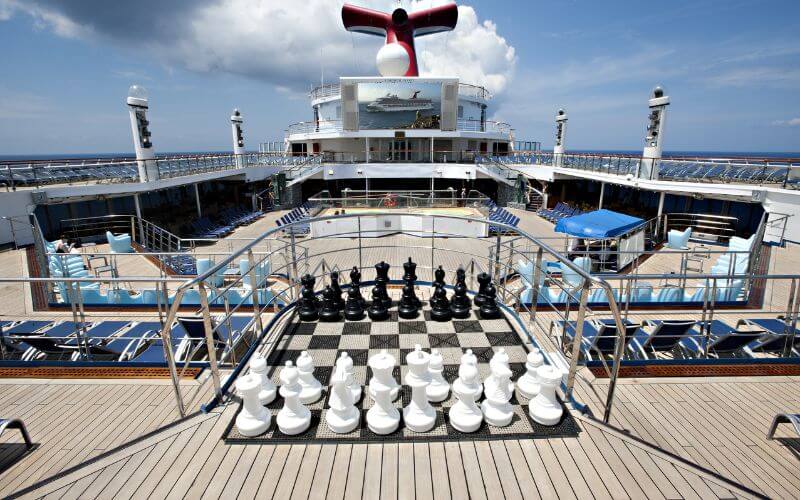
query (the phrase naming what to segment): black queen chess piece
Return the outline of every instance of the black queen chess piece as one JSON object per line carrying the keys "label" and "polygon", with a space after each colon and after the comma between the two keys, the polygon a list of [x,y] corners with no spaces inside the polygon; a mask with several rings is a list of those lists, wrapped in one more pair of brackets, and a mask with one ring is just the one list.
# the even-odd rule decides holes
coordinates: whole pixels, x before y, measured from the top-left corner
{"label": "black queen chess piece", "polygon": [[364,316],[364,307],[362,303],[364,299],[361,295],[358,286],[351,285],[349,290],[344,313],[345,317],[348,321],[360,321]]}
{"label": "black queen chess piece", "polygon": [[357,266],[353,266],[350,272],[350,277],[351,283],[349,287],[357,289],[357,295],[359,299],[363,309],[367,309],[367,303],[360,291],[361,281],[361,272]]}
{"label": "black queen chess piece", "polygon": [[337,307],[340,311],[344,310],[345,306],[345,301],[342,297],[342,291],[339,282],[339,273],[336,271],[332,271],[329,276],[330,276],[330,286],[333,291],[335,300]]}
{"label": "black queen chess piece", "polygon": [[389,313],[388,308],[384,306],[380,285],[376,284],[372,291],[372,303],[367,312],[370,319],[374,321],[383,321],[389,318]]}
{"label": "black queen chess piece", "polygon": [[417,317],[419,313],[419,308],[415,302],[416,298],[413,287],[408,281],[403,287],[401,299],[398,306],[398,315],[404,319],[413,319]]}
{"label": "black queen chess piece", "polygon": [[497,319],[501,317],[501,313],[496,301],[496,289],[490,280],[486,285],[485,290],[485,295],[483,303],[480,307],[479,312],[481,319]]}
{"label": "black queen chess piece", "polygon": [[[389,281],[388,273],[389,275],[390,266],[387,262],[382,261],[375,265],[376,275],[375,283],[380,295],[380,299],[382,303],[383,308],[388,309],[392,307],[392,301],[388,294],[387,288]],[[374,306],[375,291],[373,288],[373,304]]]}
{"label": "black queen chess piece", "polygon": [[486,298],[486,286],[491,282],[491,278],[486,272],[482,272],[478,274],[476,278],[479,284],[478,292],[477,293],[473,300],[474,304],[478,308],[482,306]]}
{"label": "black queen chess piece", "polygon": [[467,294],[466,279],[464,268],[458,268],[456,272],[456,281],[454,287],[454,294],[450,306],[453,317],[459,319],[465,319],[469,317],[471,308],[471,302]]}
{"label": "black queen chess piece", "polygon": [[416,295],[415,290],[415,286],[417,278],[415,272],[417,264],[412,261],[411,257],[409,257],[407,262],[403,263],[404,271],[403,280],[405,284],[411,286],[411,299],[415,305],[417,309],[422,308],[422,303]]}
{"label": "black queen chess piece", "polygon": [[341,320],[341,312],[338,307],[336,299],[336,294],[330,286],[327,286],[323,291],[323,300],[322,307],[319,313],[320,321],[329,322],[335,322]]}
{"label": "black queen chess piece", "polygon": [[314,292],[315,278],[308,274],[301,278],[301,282],[302,286],[301,293],[300,310],[299,314],[301,321],[305,321],[307,322],[319,320],[319,303]]}
{"label": "black queen chess piece", "polygon": [[431,318],[435,321],[444,322],[452,319],[452,314],[449,301],[447,298],[445,287],[440,284],[436,284],[431,300]]}

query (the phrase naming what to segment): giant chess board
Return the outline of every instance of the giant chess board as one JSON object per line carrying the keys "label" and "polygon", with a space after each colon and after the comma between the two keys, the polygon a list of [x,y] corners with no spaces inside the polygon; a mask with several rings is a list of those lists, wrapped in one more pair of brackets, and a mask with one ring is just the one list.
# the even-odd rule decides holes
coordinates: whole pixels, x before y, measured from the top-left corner
{"label": "giant chess board", "polygon": [[[224,436],[227,442],[240,444],[255,443],[376,442],[472,440],[540,438],[577,436],[579,428],[569,412],[565,411],[560,423],[551,427],[540,425],[528,417],[528,400],[516,392],[511,400],[514,410],[513,422],[507,427],[493,427],[483,423],[476,433],[461,433],[449,424],[446,410],[457,401],[452,392],[446,401],[432,404],[438,414],[434,428],[424,433],[413,432],[401,423],[399,429],[388,435],[374,434],[366,425],[366,412],[373,403],[366,386],[356,407],[361,411],[361,425],[349,434],[338,434],[329,430],[325,420],[330,395],[329,384],[339,353],[346,351],[354,361],[355,381],[365,387],[373,374],[367,364],[369,358],[385,349],[399,362],[394,371],[394,377],[401,385],[408,370],[405,364],[406,355],[418,344],[427,352],[432,348],[438,349],[444,360],[444,377],[451,384],[457,379],[460,360],[466,349],[471,349],[478,359],[478,368],[483,381],[490,375],[489,362],[494,353],[502,347],[508,354],[514,382],[525,372],[525,364],[528,348],[506,319],[480,320],[474,309],[468,319],[443,322],[432,321],[427,303],[416,320],[399,319],[395,306],[388,321],[374,322],[367,318],[356,322],[344,321],[329,323],[295,321],[288,325],[267,358],[268,372],[275,385],[280,384],[279,375],[287,361],[296,362],[302,351],[308,351],[315,363],[315,376],[323,385],[323,398],[308,406],[312,415],[311,427],[301,434],[292,436],[281,434],[273,418],[267,433],[254,437],[245,437],[238,433],[232,421]],[[407,405],[411,398],[411,387],[402,384],[401,394],[394,403],[398,409]],[[283,399],[279,396],[267,408],[275,416],[283,405]]]}

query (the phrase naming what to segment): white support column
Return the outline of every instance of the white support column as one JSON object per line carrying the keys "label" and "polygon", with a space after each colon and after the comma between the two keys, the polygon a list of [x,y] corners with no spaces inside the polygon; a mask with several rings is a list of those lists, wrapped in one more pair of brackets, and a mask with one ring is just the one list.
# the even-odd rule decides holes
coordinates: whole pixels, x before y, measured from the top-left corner
{"label": "white support column", "polygon": [[243,122],[243,117],[238,109],[234,109],[233,115],[230,117],[233,143],[233,151],[235,158],[235,163],[238,168],[243,168],[247,166],[245,145],[243,135],[243,130],[242,126]]}
{"label": "white support column", "polygon": [[558,167],[562,166],[563,162],[563,156],[565,152],[565,142],[568,118],[564,110],[560,108],[556,116],[556,136],[554,150],[553,166]]}
{"label": "white support column", "polygon": [[663,213],[663,209],[665,198],[666,192],[661,191],[659,198],[657,214],[656,230],[654,234],[659,235],[661,230],[661,220]]}
{"label": "white support column", "polygon": [[199,189],[199,185],[200,184],[197,183],[193,184],[195,197],[196,201],[196,205],[198,217],[202,217],[201,203],[200,198]]}
{"label": "white support column", "polygon": [[641,163],[638,174],[639,178],[654,180],[658,180],[658,161],[662,155],[663,133],[666,114],[666,108],[670,102],[669,96],[666,96],[662,88],[658,86],[653,90],[652,97],[648,102],[650,111],[649,116],[649,123]]}
{"label": "white support column", "polygon": [[132,85],[129,89],[129,94],[126,100],[129,110],[134,145],[137,161],[139,180],[141,182],[155,181],[159,179],[159,174],[152,143],[146,115],[148,108],[148,100],[146,88],[136,85]]}
{"label": "white support column", "polygon": [[434,161],[434,139],[432,136],[430,139],[430,158],[432,164]]}
{"label": "white support column", "polygon": [[136,216],[140,219],[142,218],[141,205],[139,194],[137,193],[138,194],[134,194],[134,200]]}
{"label": "white support column", "polygon": [[370,142],[369,137],[365,137],[365,162],[369,163],[370,161]]}
{"label": "white support column", "polygon": [[603,208],[603,204],[604,194],[606,184],[605,182],[601,182],[601,188],[600,192],[598,209],[602,209]]}

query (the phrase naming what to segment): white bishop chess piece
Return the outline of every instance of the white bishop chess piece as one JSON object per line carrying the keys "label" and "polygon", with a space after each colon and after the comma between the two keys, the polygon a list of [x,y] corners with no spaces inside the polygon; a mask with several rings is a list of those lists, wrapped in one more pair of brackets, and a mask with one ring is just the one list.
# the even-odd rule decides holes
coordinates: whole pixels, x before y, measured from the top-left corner
{"label": "white bishop chess piece", "polygon": [[344,372],[347,387],[351,390],[354,404],[360,400],[362,396],[362,390],[361,385],[355,382],[354,375],[354,364],[352,359],[347,352],[342,352],[336,362],[334,373],[332,379],[335,379],[337,374],[340,372]]}
{"label": "white bishop chess piece", "polygon": [[322,395],[322,385],[314,376],[314,363],[312,358],[307,351],[303,351],[297,360],[297,369],[299,372],[299,383],[301,387],[300,400],[303,404],[310,404],[320,399]]}
{"label": "white bishop chess piece", "polygon": [[334,374],[331,396],[329,402],[329,409],[326,413],[325,420],[330,430],[335,433],[344,434],[352,431],[358,426],[360,419],[360,411],[354,406],[353,395],[351,389],[348,385],[346,372],[339,371]]}
{"label": "white bishop chess piece", "polygon": [[479,375],[477,366],[467,363],[462,363],[459,368],[459,377],[453,385],[453,391],[458,400],[451,408],[448,414],[451,425],[458,431],[466,433],[474,432],[478,430],[483,420],[483,415],[475,400],[475,387],[479,385]]}
{"label": "white bishop chess piece", "polygon": [[250,362],[250,372],[259,378],[261,384],[261,388],[258,396],[259,400],[262,405],[267,405],[275,400],[278,390],[267,374],[267,367],[266,360],[261,354],[254,356]]}
{"label": "white bishop chess piece", "polygon": [[540,390],[537,396],[529,402],[529,414],[532,419],[540,424],[548,426],[553,426],[559,423],[563,413],[563,409],[556,398],[556,388],[561,380],[561,374],[559,370],[551,365],[542,365],[537,370],[537,375],[540,385]]}
{"label": "white bishop chess piece", "polygon": [[259,392],[261,389],[261,382],[259,377],[253,374],[248,374],[237,379],[236,384],[237,390],[242,397],[243,405],[242,409],[236,417],[236,424],[238,432],[242,435],[247,437],[251,437],[259,435],[265,432],[269,427],[271,420],[271,414],[259,401]]}
{"label": "white bishop chess piece", "polygon": [[298,382],[299,378],[299,374],[298,370],[291,361],[287,361],[285,366],[280,375],[281,386],[280,389],[280,394],[284,399],[284,406],[278,413],[276,420],[280,431],[284,434],[289,435],[294,435],[299,434],[307,430],[311,422],[311,411],[303,405],[300,400],[300,395],[302,388]]}
{"label": "white bishop chess piece", "polygon": [[369,429],[376,434],[384,435],[392,433],[398,428],[400,421],[400,412],[392,403],[393,399],[391,395],[395,382],[391,374],[395,364],[394,358],[385,351],[370,358],[369,365],[374,375],[369,382],[369,393],[374,403],[367,412],[366,419]]}
{"label": "white bishop chess piece", "polygon": [[[453,384],[453,389],[454,393],[458,392],[471,391],[474,395],[474,400],[478,402],[483,392],[483,385],[480,378],[480,373],[478,371],[473,383],[466,387],[461,377],[455,380]],[[461,356],[461,364],[459,368],[459,376],[461,373],[461,367],[465,365],[471,365],[477,368],[478,364],[477,357],[473,353],[471,349],[469,349]]]}
{"label": "white bishop chess piece", "polygon": [[388,349],[382,349],[380,353],[374,355],[369,359],[368,364],[372,370],[373,374],[372,380],[369,381],[370,395],[374,398],[376,394],[372,394],[373,380],[378,379],[384,385],[390,387],[390,395],[391,401],[396,400],[399,395],[400,389],[399,383],[394,379],[393,372],[396,362],[395,357],[388,353]]}
{"label": "white bishop chess piece", "polygon": [[537,369],[543,365],[544,360],[543,356],[538,348],[532,348],[527,356],[526,365],[526,373],[519,378],[516,383],[516,387],[521,395],[529,399],[533,399],[539,392],[540,386],[537,374]]}
{"label": "white bishop chess piece", "polygon": [[446,400],[449,394],[450,386],[443,376],[444,369],[442,356],[437,349],[433,349],[430,355],[429,371],[431,378],[431,383],[427,386],[426,391],[427,398],[431,402],[440,402]]}
{"label": "white bishop chess piece", "polygon": [[513,407],[509,402],[513,394],[513,384],[509,381],[512,374],[510,369],[502,362],[490,362],[491,376],[485,381],[485,398],[481,406],[485,420],[490,425],[497,427],[503,427],[509,425],[513,417]]}
{"label": "white bishop chess piece", "polygon": [[411,402],[403,410],[403,419],[407,428],[415,432],[427,432],[435,425],[436,417],[436,412],[430,404],[426,393],[426,389],[432,381],[429,371],[430,355],[422,350],[418,343],[413,351],[407,354],[406,361],[409,370],[405,378],[406,384],[410,386],[412,390]]}

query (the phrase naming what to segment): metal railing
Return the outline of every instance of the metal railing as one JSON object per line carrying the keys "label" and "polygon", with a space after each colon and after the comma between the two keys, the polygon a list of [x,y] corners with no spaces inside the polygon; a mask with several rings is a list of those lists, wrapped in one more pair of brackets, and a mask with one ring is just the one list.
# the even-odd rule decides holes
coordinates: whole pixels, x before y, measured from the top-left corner
{"label": "metal railing", "polygon": [[[484,100],[490,100],[493,96],[488,90],[481,86],[459,82],[459,88],[458,92],[459,96],[478,98]],[[315,87],[309,94],[309,98],[313,101],[324,98],[336,96],[340,97],[340,86],[337,82],[333,84],[326,84]]]}
{"label": "metal railing", "polygon": [[[342,131],[342,124],[341,120],[320,120],[318,121],[309,121],[299,122],[289,125],[286,131],[286,136],[289,137],[293,135],[304,134],[338,132]],[[507,123],[488,120],[464,119],[457,119],[457,125],[456,130],[460,131],[475,132],[483,132],[496,133],[506,135],[512,131],[512,127]]]}

